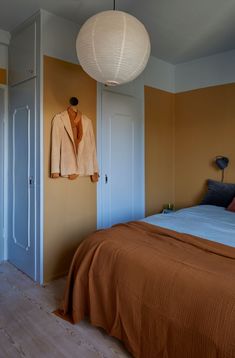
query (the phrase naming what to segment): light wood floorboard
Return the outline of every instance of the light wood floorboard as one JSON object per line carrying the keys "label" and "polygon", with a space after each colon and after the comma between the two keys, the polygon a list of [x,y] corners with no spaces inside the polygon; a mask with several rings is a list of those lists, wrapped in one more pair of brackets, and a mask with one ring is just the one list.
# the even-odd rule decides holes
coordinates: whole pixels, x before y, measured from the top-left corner
{"label": "light wood floorboard", "polygon": [[58,358],[62,357],[83,358],[131,358],[119,341],[109,336],[101,330],[90,325],[89,322],[83,321],[79,324],[73,325],[59,318],[52,313],[59,305],[62,297],[65,284],[64,278],[55,281],[45,286],[41,286],[35,283],[25,275],[8,263],[2,263],[0,266],[0,358]]}

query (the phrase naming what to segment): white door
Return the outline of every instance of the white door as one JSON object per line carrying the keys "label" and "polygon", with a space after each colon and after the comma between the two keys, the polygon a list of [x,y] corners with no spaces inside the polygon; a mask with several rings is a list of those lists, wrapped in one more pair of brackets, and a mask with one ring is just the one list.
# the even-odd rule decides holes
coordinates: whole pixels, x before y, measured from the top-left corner
{"label": "white door", "polygon": [[35,229],[35,187],[34,183],[35,177],[35,120],[35,79],[31,79],[11,88],[9,92],[10,103],[9,118],[9,203],[8,210],[9,208],[8,245],[8,259],[17,267],[34,279],[36,278],[35,259],[36,240]]}
{"label": "white door", "polygon": [[3,224],[4,220],[4,192],[3,188],[4,178],[4,126],[5,104],[5,93],[3,88],[0,88],[0,263],[4,258],[4,234],[3,230],[4,226]]}
{"label": "white door", "polygon": [[100,192],[98,209],[99,227],[108,227],[116,223],[139,219],[143,217],[144,213],[144,176],[143,153],[143,128],[141,118],[141,112],[139,102],[133,97],[107,91],[103,91],[102,96],[101,137],[102,144],[101,147],[101,167]]}

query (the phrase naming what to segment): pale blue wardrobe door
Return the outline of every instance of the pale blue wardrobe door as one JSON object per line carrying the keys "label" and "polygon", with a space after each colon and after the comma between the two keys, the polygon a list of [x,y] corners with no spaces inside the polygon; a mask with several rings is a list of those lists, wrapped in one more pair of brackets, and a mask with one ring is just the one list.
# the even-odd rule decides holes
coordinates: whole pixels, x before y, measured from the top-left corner
{"label": "pale blue wardrobe door", "polygon": [[35,280],[35,187],[34,183],[35,173],[35,85],[35,79],[31,79],[14,87],[10,88],[9,136],[9,224],[8,251],[9,261]]}

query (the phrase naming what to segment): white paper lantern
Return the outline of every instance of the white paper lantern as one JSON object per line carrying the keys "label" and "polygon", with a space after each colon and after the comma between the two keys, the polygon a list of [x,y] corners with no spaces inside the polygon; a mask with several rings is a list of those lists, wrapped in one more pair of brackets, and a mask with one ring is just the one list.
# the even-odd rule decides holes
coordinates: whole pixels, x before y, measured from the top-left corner
{"label": "white paper lantern", "polygon": [[144,26],[141,22],[131,15],[121,11],[112,10],[102,12],[95,15],[88,19],[82,27],[77,37],[76,44],[76,48],[79,61],[83,69],[94,79],[109,86],[121,84],[131,81],[137,77],[144,69],[148,61],[150,53],[150,43],[149,36]]}

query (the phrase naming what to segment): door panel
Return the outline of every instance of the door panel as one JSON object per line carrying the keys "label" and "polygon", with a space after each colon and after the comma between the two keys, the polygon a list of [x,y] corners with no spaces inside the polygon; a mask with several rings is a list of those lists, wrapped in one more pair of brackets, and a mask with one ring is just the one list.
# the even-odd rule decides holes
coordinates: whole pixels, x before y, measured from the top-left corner
{"label": "door panel", "polygon": [[133,181],[134,163],[134,155],[133,151],[134,143],[134,125],[132,117],[121,113],[110,116],[110,166],[109,170],[110,190],[110,220],[111,224],[134,219],[133,213],[134,206],[133,199],[133,193],[134,185]]}
{"label": "door panel", "polygon": [[24,107],[15,109],[13,115],[12,131],[13,137],[13,152],[12,169],[13,191],[13,219],[12,226],[14,243],[27,251],[30,246],[30,231],[29,233],[30,224],[29,220],[30,216],[30,189],[28,181],[30,174],[30,164],[29,160],[30,154],[30,111],[27,105]]}
{"label": "door panel", "polygon": [[20,269],[35,280],[35,190],[34,186],[35,168],[35,79],[31,79],[10,89],[9,137],[9,237],[9,260]]}
{"label": "door panel", "polygon": [[99,222],[101,227],[108,227],[116,223],[139,219],[143,216],[144,211],[143,202],[144,183],[143,180],[143,143],[140,138],[143,134],[141,124],[140,110],[138,102],[135,98],[107,91],[103,91],[102,98],[102,145],[101,152],[102,161],[101,186],[101,195],[99,209],[100,207],[101,213]]}

